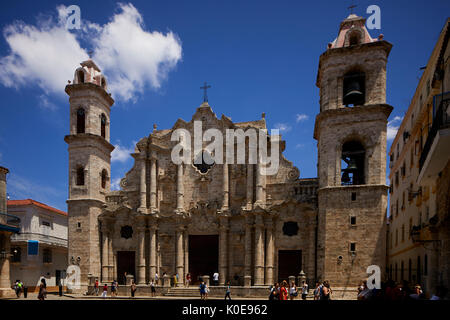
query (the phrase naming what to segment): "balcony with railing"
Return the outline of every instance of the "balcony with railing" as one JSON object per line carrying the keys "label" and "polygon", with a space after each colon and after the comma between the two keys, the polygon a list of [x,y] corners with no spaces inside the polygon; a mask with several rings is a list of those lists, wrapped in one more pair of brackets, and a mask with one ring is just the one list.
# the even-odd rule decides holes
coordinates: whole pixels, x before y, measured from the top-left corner
{"label": "balcony with railing", "polygon": [[419,161],[419,168],[420,172],[418,180],[420,182],[436,175],[442,170],[450,157],[450,108],[449,109],[450,101],[450,91],[434,98],[434,103],[434,110],[435,110],[432,124],[428,132],[428,136],[423,148]]}
{"label": "balcony with railing", "polygon": [[41,233],[23,232],[25,233],[14,234],[16,235],[11,236],[11,243],[24,242],[31,240],[35,241],[39,241],[39,243],[46,244],[50,246],[63,247],[67,247],[68,243],[68,239],[53,236]]}
{"label": "balcony with railing", "polygon": [[8,214],[9,213],[0,212],[0,231],[7,231],[15,233],[18,233],[20,230],[20,218],[14,215]]}

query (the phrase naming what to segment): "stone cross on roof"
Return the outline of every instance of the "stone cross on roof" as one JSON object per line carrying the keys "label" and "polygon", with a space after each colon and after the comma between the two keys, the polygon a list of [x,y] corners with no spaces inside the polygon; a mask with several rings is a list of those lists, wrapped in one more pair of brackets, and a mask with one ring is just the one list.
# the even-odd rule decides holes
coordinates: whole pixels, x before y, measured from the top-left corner
{"label": "stone cross on roof", "polygon": [[204,90],[204,98],[203,102],[208,102],[207,91],[208,88],[211,88],[211,85],[207,85],[207,82],[204,82],[204,86],[199,88]]}

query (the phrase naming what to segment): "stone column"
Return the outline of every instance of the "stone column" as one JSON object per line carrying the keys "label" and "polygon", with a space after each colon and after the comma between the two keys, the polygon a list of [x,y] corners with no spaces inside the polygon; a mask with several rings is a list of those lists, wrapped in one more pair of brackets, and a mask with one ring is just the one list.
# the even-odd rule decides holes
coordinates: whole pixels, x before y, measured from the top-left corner
{"label": "stone column", "polygon": [[144,155],[142,155],[140,159],[140,204],[139,211],[142,212],[146,212],[147,210],[147,202],[146,195],[147,197],[146,182],[146,159]]}
{"label": "stone column", "polygon": [[179,212],[183,212],[184,210],[184,187],[183,182],[184,184],[183,177],[183,164],[179,164],[177,170],[177,211]]}
{"label": "stone column", "polygon": [[184,261],[183,240],[184,228],[183,226],[179,226],[176,231],[176,273],[177,271],[179,277],[177,285],[182,286],[184,282]]}
{"label": "stone column", "polygon": [[272,219],[267,219],[266,222],[266,240],[267,244],[266,253],[265,259],[266,257],[265,270],[265,284],[268,285],[273,285],[273,278],[274,250],[274,246],[273,227],[273,223]]}
{"label": "stone column", "polygon": [[261,173],[262,164],[258,163],[256,167],[256,200],[255,202],[261,205],[264,204],[264,188],[265,190],[264,183],[264,177]]}
{"label": "stone column", "polygon": [[254,286],[264,285],[264,225],[262,221],[262,217],[259,215],[255,217],[255,252],[254,275]]}
{"label": "stone column", "polygon": [[224,163],[223,166],[223,196],[222,211],[227,210],[228,210],[229,206],[229,165],[226,163]]}
{"label": "stone column", "polygon": [[156,272],[157,268],[157,255],[156,234],[156,226],[152,225],[151,224],[149,231],[149,275],[150,279],[154,279],[155,277]]}
{"label": "stone column", "polygon": [[185,230],[184,233],[184,271],[186,275],[189,271],[189,238],[187,230]]}
{"label": "stone column", "polygon": [[152,157],[151,161],[151,165],[150,172],[151,176],[150,185],[150,209],[153,213],[156,209],[156,205],[157,187],[157,182],[156,163],[156,159]]}
{"label": "stone column", "polygon": [[108,234],[107,227],[102,224],[102,277],[101,282],[106,282],[110,280],[109,277],[109,259],[108,255],[109,251],[109,238]]}
{"label": "stone column", "polygon": [[145,274],[146,269],[145,252],[145,226],[141,226],[137,228],[138,234],[138,270],[137,283],[140,284],[144,284],[146,283]]}
{"label": "stone column", "polygon": [[219,285],[225,285],[225,282],[228,269],[228,264],[227,266],[228,258],[228,254],[227,256],[228,250],[227,246],[228,238],[228,217],[219,217],[220,221],[219,248]]}
{"label": "stone column", "polygon": [[248,164],[247,167],[247,209],[251,210],[253,201],[253,170],[254,166],[252,164]]}
{"label": "stone column", "polygon": [[112,281],[115,278],[114,273],[114,256],[112,242],[112,235],[111,233],[107,234],[109,235],[107,239],[108,247],[108,281]]}
{"label": "stone column", "polygon": [[245,233],[245,245],[244,266],[245,266],[244,273],[244,286],[250,286],[251,284],[251,263],[252,255],[251,242],[252,224],[251,217],[247,216],[246,218]]}
{"label": "stone column", "polygon": [[[11,297],[14,292],[11,290],[10,273],[10,259],[8,256],[0,259],[0,297]],[[4,251],[5,254],[10,254],[10,239],[11,233],[4,231],[0,231],[0,244],[2,244],[2,247],[0,247],[0,251]]]}

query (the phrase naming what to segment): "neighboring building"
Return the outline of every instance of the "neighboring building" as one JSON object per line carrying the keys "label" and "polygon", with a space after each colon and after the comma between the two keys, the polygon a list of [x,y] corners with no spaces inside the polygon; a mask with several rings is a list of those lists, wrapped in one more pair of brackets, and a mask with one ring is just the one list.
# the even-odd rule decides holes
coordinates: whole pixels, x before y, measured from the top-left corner
{"label": "neighboring building", "polygon": [[0,298],[7,298],[15,296],[15,292],[11,289],[10,272],[11,264],[10,262],[11,258],[10,254],[11,240],[10,241],[11,235],[19,232],[19,227],[20,219],[17,217],[7,213],[7,209],[6,176],[9,171],[8,169],[0,166]]}
{"label": "neighboring building", "polygon": [[407,280],[412,285],[417,283],[422,285],[427,293],[434,293],[437,285],[450,286],[450,226],[449,222],[450,206],[450,67],[449,59],[450,51],[449,37],[450,32],[448,19],[431,54],[410,104],[390,149],[390,198],[388,244],[388,276],[395,281]]}
{"label": "neighboring building", "polygon": [[24,200],[8,200],[8,212],[21,218],[20,229],[20,233],[11,236],[11,283],[20,280],[29,288],[29,291],[33,291],[39,287],[41,278],[45,278],[49,291],[56,290],[61,279],[65,279],[65,273],[67,266],[67,238],[68,234],[67,225],[67,213],[31,199]]}
{"label": "neighboring building", "polygon": [[387,58],[392,45],[381,38],[372,40],[364,25],[366,19],[351,15],[341,23],[338,37],[320,57],[317,85],[320,89],[320,112],[316,119],[314,138],[318,140],[318,179],[299,179],[299,170],[284,158],[285,141],[281,141],[279,158],[280,168],[276,174],[265,176],[260,173],[261,164],[208,164],[206,149],[191,157],[202,161],[196,165],[175,165],[171,160],[171,151],[178,141],[171,141],[172,132],[183,127],[194,136],[194,120],[202,121],[203,129],[214,128],[225,134],[225,129],[266,129],[265,115],[260,120],[238,123],[223,115],[217,119],[206,99],[189,122],[179,119],[171,129],[153,131],[137,143],[133,155],[134,165],[121,181],[121,191],[110,191],[110,157],[114,148],[110,143],[110,109],[114,102],[107,90],[106,79],[92,60],[85,61],[75,72],[73,83],[66,86],[70,107],[70,134],[65,137],[69,152],[69,262],[80,266],[82,291],[86,291],[91,275],[108,282],[115,279],[123,283],[125,273],[133,275],[143,288],[156,273],[179,274],[181,282],[188,271],[196,282],[198,276],[211,275],[218,270],[220,285],[231,279],[234,285],[244,285],[246,294],[267,294],[267,286],[291,276],[297,277],[304,269],[311,286],[315,279],[330,280],[336,298],[356,298],[355,289],[361,279],[367,277],[367,266],[377,264],[384,272],[387,197],[386,174],[386,125],[392,107],[385,104],[386,70]]}

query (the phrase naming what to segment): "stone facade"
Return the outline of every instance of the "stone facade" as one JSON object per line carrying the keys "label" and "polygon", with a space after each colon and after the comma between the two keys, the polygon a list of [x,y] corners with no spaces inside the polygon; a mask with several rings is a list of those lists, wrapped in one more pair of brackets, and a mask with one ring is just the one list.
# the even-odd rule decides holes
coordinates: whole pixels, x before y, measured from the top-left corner
{"label": "stone facade", "polygon": [[[174,164],[170,155],[177,142],[170,140],[175,130],[184,129],[195,137],[194,122],[201,121],[203,131],[213,128],[225,135],[227,129],[267,129],[264,113],[260,120],[236,123],[226,116],[217,117],[207,101],[200,105],[189,122],[179,118],[171,129],[155,130],[137,143],[133,155],[134,165],[120,182],[121,191],[110,191],[110,155],[113,148],[109,142],[109,112],[113,102],[106,90],[106,82],[95,63],[88,59],[75,73],[74,83],[67,86],[66,91],[70,97],[71,134],[64,139],[69,145],[69,260],[80,265],[82,272],[82,291],[87,288],[89,274],[104,282],[125,279],[125,273],[132,274],[138,284],[144,286],[158,274],[179,275],[178,284],[182,284],[187,273],[193,273],[195,280],[218,270],[220,286],[229,281],[234,285],[258,290],[290,276],[297,277],[303,269],[312,287],[314,279],[329,280],[338,293],[337,298],[355,297],[354,290],[360,280],[367,277],[366,267],[375,263],[384,269],[385,221],[388,188],[385,184],[386,163],[386,123],[392,107],[385,104],[386,65],[391,43],[370,38],[364,26],[364,19],[352,15],[342,22],[338,37],[321,56],[317,84],[320,89],[320,112],[316,119],[314,136],[318,141],[318,178],[300,179],[298,169],[284,157],[285,141],[280,141],[279,170],[273,175],[261,175],[262,163],[252,164],[214,164],[202,167],[191,164]],[[355,139],[364,147],[364,182],[341,186],[341,162],[343,145]],[[343,92],[347,86],[345,75],[356,70],[364,73],[364,103],[349,107],[344,106]],[[198,259],[198,247],[205,248],[203,258],[211,265],[205,267]],[[352,242],[358,248],[348,249]],[[80,119],[79,107],[84,110]],[[200,155],[192,154],[192,161]],[[251,148],[246,141],[246,152]],[[83,177],[80,181],[80,167]]]}
{"label": "stone facade", "polygon": [[[385,264],[385,233],[387,200],[386,169],[386,124],[393,107],[385,104],[387,58],[392,45],[385,41],[370,38],[364,25],[365,20],[352,14],[341,23],[341,28],[337,39],[328,45],[328,49],[320,56],[317,85],[320,89],[320,112],[316,118],[314,137],[318,142],[318,170],[319,178],[318,201],[318,223],[317,274],[319,279],[331,281],[336,298],[354,297],[355,286],[362,280],[367,278],[366,268],[371,265],[378,265],[383,272]],[[350,162],[347,169],[343,160],[346,152],[350,155],[363,154],[360,163]],[[347,183],[351,172],[359,172],[360,180]],[[357,91],[358,100],[345,101],[346,96],[352,98],[352,90]],[[345,151],[345,145],[360,145],[358,150]],[[355,37],[352,44],[348,43],[348,38]]]}

